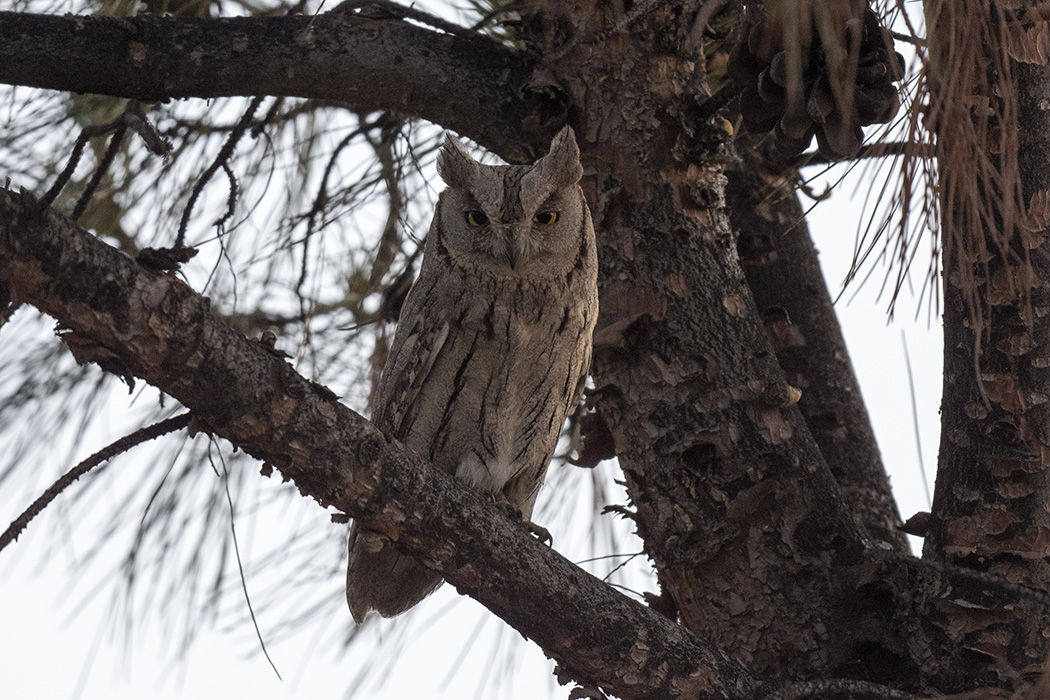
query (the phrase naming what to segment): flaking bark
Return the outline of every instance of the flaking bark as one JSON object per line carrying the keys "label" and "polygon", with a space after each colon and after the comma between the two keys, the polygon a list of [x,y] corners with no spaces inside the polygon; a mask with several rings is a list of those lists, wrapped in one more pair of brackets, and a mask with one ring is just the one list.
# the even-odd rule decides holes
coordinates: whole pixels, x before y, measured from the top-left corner
{"label": "flaking bark", "polygon": [[[526,160],[567,115],[578,130],[588,175],[584,183],[600,229],[602,319],[596,342],[594,403],[613,432],[642,536],[685,625],[774,682],[795,678],[866,677],[905,687],[961,688],[981,677],[982,643],[1003,632],[1002,620],[1030,625],[1009,638],[1012,653],[1028,640],[1042,616],[998,593],[993,580],[968,589],[908,560],[876,561],[819,452],[776,359],[740,266],[725,207],[723,168],[733,157],[725,132],[696,119],[700,64],[683,48],[692,18],[681,5],[654,3],[621,30],[607,31],[623,18],[602,4],[533,1],[522,8],[539,57],[535,65],[489,39],[418,28],[395,17],[347,15],[234,20],[117,19],[0,14],[0,82],[150,99],[264,93],[349,101],[356,107],[397,109],[457,130],[511,161]],[[753,692],[752,676],[680,627],[629,601],[545,549],[454,483],[434,474],[268,350],[227,328],[207,311],[207,302],[170,276],[144,270],[52,213],[40,213],[29,199],[5,191],[0,198],[0,284],[9,283],[12,303],[29,302],[58,318],[82,340],[122,360],[125,370],[155,384],[195,410],[200,424],[282,470],[307,495],[344,509],[393,538],[538,643],[580,680],[593,680],[623,698],[724,697]],[[1036,364],[1015,373],[1020,383],[1045,380]],[[941,502],[942,525],[956,518]],[[883,663],[862,653],[876,644]]]}
{"label": "flaking bark", "polygon": [[820,677],[852,648],[830,634],[847,626],[832,605],[834,568],[862,560],[866,543],[794,403],[797,399],[778,365],[738,261],[725,207],[723,166],[732,155],[726,134],[712,124],[693,121],[697,67],[681,48],[690,25],[675,6],[663,6],[639,18],[629,33],[613,34],[597,44],[586,42],[617,19],[600,11],[569,13],[559,3],[536,2],[524,19],[536,32],[543,53],[561,57],[541,67],[563,87],[575,109],[589,196],[599,232],[600,321],[595,336],[592,403],[610,428],[637,514],[635,518],[664,590],[674,598],[683,624],[750,666],[757,675],[777,680]]}
{"label": "flaking bark", "polygon": [[[940,455],[931,523],[923,551],[925,557],[999,575],[1007,580],[1050,591],[1050,481],[1047,468],[1050,445],[1050,260],[1046,254],[1048,229],[1038,201],[1050,192],[1050,174],[1045,167],[1050,155],[1050,68],[1017,63],[1011,84],[998,88],[1015,92],[1018,100],[1018,165],[1025,202],[1032,202],[1033,216],[1018,227],[1006,249],[999,244],[1004,231],[985,230],[993,253],[987,261],[973,260],[972,274],[986,303],[983,327],[976,327],[956,257],[946,249],[944,279],[944,374]],[[974,601],[946,595],[933,609],[931,617],[940,647],[954,652],[930,669],[930,685],[949,691],[962,690],[979,683],[1000,684],[1018,672],[1031,673],[1045,668],[1047,649],[1044,618],[1009,605],[996,595]],[[965,211],[944,218],[946,228],[967,226]]]}

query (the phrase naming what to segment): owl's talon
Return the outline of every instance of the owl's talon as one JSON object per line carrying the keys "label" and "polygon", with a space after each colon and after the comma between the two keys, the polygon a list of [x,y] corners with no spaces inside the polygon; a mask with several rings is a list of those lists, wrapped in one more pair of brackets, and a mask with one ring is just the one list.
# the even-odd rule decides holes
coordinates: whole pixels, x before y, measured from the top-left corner
{"label": "owl's talon", "polygon": [[553,545],[553,539],[549,531],[545,528],[531,521],[524,518],[520,510],[508,502],[500,500],[494,500],[492,503],[508,517],[520,523],[535,537],[549,546]]}
{"label": "owl's talon", "polygon": [[553,539],[549,531],[545,528],[529,520],[523,520],[523,524],[530,533],[542,542],[546,543],[548,547],[552,547],[553,543]]}

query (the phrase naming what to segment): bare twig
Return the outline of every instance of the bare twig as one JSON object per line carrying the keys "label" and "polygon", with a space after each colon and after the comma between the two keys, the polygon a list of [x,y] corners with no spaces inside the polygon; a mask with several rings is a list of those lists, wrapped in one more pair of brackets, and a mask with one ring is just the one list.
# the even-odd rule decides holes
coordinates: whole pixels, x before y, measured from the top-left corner
{"label": "bare twig", "polygon": [[795,162],[797,167],[834,164],[845,160],[854,161],[866,158],[874,158],[904,155],[908,155],[921,158],[933,156],[933,152],[928,145],[914,142],[882,142],[865,145],[855,154],[845,159],[834,159],[815,152],[805,153],[797,157]]}
{"label": "bare twig", "polygon": [[215,222],[214,226],[220,226],[232,218],[235,212],[237,202],[239,195],[239,190],[237,178],[227,162],[222,162],[221,167],[227,177],[229,184],[229,193],[227,199],[227,205],[225,213]]}
{"label": "bare twig", "polygon": [[185,413],[140,429],[117,440],[80,463],[66,473],[56,481],[17,518],[12,522],[0,537],[0,551],[17,539],[30,522],[34,518],[71,484],[98,465],[142,443],[163,435],[186,427],[190,423],[191,413]]}
{"label": "bare twig", "polygon": [[[274,662],[269,654],[255,615],[248,590],[235,525],[234,506],[229,484],[229,471],[220,451],[219,456],[222,467],[221,475],[229,511],[231,536],[242,589],[248,609],[262,652],[279,680],[283,680]],[[213,469],[218,473],[213,463]],[[211,455],[209,450],[209,460]]]}
{"label": "bare twig", "polygon": [[[84,147],[90,138],[117,131],[123,133],[126,128],[131,128],[141,137],[149,150],[158,155],[165,155],[171,148],[159,135],[141,112],[141,108],[137,101],[132,100],[118,117],[107,124],[88,126],[83,129],[74,146],[66,166],[53,185],[40,200],[40,207],[49,207],[71,178],[82,156]],[[105,157],[99,165],[100,172],[106,170],[113,157],[111,155],[108,162]],[[96,178],[100,181],[101,175],[96,174],[92,181],[94,187],[89,185],[87,199],[97,185]],[[111,144],[110,151],[115,147]],[[79,201],[77,207],[82,206]]]}
{"label": "bare twig", "polygon": [[108,170],[120,148],[127,130],[127,125],[121,124],[114,131],[107,149],[86,188],[78,200],[71,215],[72,220],[77,220],[81,217],[105,174]]}
{"label": "bare twig", "polygon": [[277,121],[279,116],[280,109],[284,106],[286,100],[282,97],[277,97],[274,101],[270,108],[266,113],[261,120],[252,126],[252,137],[256,138],[261,135],[265,127]]}
{"label": "bare twig", "polygon": [[112,121],[108,124],[95,127],[85,127],[76,141],[65,169],[61,172],[53,185],[40,200],[41,207],[50,206],[72,176],[81,157],[86,144],[90,136],[104,133],[116,127]]}
{"label": "bare twig", "polygon": [[182,216],[174,248],[180,248],[184,245],[186,230],[195,205],[204,188],[220,167],[228,166],[228,162],[236,146],[253,121],[254,115],[265,98],[264,96],[254,97],[234,129],[230,133],[216,157],[200,177],[194,187]]}
{"label": "bare twig", "polygon": [[390,118],[383,122],[379,140],[374,140],[365,135],[375,152],[381,167],[381,176],[387,193],[389,205],[387,216],[373,262],[369,284],[374,290],[389,269],[397,252],[401,250],[401,243],[399,222],[402,214],[403,200],[401,189],[402,174],[395,154],[394,145],[401,132],[402,121]]}
{"label": "bare twig", "polygon": [[308,270],[309,247],[313,235],[317,230],[317,218],[324,211],[329,199],[328,192],[328,183],[339,157],[352,141],[378,124],[389,112],[384,112],[377,120],[370,122],[364,121],[363,116],[358,114],[358,127],[345,136],[333,150],[323,171],[320,183],[311,208],[307,215],[307,227],[303,239],[300,275],[296,285],[295,292],[300,301],[300,318],[306,318],[306,312],[301,291],[306,282]]}
{"label": "bare twig", "polygon": [[906,33],[895,31],[890,31],[891,35],[896,41],[900,41],[917,46],[925,46],[926,43],[925,39],[910,33]]}
{"label": "bare twig", "polygon": [[687,49],[691,52],[700,44],[708,24],[718,11],[726,4],[728,0],[706,0],[701,7],[693,21],[689,34]]}

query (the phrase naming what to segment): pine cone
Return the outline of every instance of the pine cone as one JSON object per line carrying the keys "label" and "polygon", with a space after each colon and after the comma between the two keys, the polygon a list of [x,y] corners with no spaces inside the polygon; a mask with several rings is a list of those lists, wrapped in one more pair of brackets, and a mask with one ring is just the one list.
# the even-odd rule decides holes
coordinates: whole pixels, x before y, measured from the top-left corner
{"label": "pine cone", "polygon": [[[812,25],[800,28],[791,45],[786,45],[784,17],[771,12],[747,29],[731,54],[728,70],[730,77],[742,88],[739,105],[745,126],[752,134],[772,131],[775,147],[783,156],[795,156],[804,151],[816,135],[820,154],[835,159],[854,155],[862,145],[862,125],[888,122],[896,115],[900,105],[896,84],[904,78],[904,58],[894,50],[893,38],[874,12],[865,7],[862,17],[831,17],[831,11],[812,11]],[[835,45],[827,46],[816,25],[820,20],[839,27]]]}

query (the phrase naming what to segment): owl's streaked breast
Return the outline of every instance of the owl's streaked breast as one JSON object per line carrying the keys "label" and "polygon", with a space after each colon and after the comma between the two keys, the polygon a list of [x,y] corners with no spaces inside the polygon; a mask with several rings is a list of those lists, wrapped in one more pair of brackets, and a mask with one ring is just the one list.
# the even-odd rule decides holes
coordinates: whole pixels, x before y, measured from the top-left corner
{"label": "owl's streaked breast", "polygon": [[536,486],[503,495],[519,509],[535,491],[557,442],[566,408],[566,395],[572,395],[579,377],[585,370],[585,335],[589,335],[589,316],[585,308],[586,296],[574,298],[566,289],[548,290],[531,285],[514,284],[492,289],[487,304],[470,305],[446,320],[450,327],[448,337],[405,417],[398,436],[410,447],[428,456],[436,465],[482,493],[499,494],[515,476],[530,476]]}

